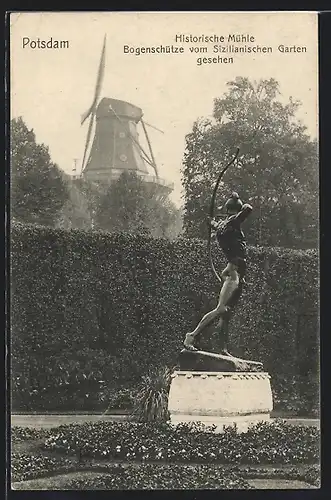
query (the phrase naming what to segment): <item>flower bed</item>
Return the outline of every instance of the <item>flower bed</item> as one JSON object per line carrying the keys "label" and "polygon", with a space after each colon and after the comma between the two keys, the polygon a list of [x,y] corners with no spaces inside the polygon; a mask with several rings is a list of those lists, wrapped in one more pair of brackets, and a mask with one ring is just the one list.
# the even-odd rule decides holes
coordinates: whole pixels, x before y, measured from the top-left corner
{"label": "flower bed", "polygon": [[201,465],[180,465],[174,465],[167,467],[163,467],[153,464],[143,464],[138,467],[133,465],[126,467],[120,465],[116,466],[106,474],[99,475],[95,477],[69,480],[67,487],[71,489],[110,489],[114,490],[149,489],[176,489],[180,490],[193,489],[250,489],[249,483],[244,479],[233,472],[233,471],[221,468],[213,469],[207,466]]}
{"label": "flower bed", "polygon": [[22,481],[39,477],[41,477],[55,471],[64,471],[68,472],[72,469],[76,468],[75,464],[71,460],[64,458],[54,458],[46,457],[34,454],[12,453],[11,460],[11,479],[13,482],[18,481]]}
{"label": "flower bed", "polygon": [[222,434],[213,433],[213,428],[207,428],[208,432],[202,430],[200,425],[194,425],[182,424],[175,428],[167,424],[123,422],[102,422],[78,424],[63,426],[53,430],[52,434],[45,440],[44,448],[48,450],[56,450],[69,455],[75,454],[81,457],[91,457],[130,461],[133,460],[171,462],[181,462],[237,464],[311,464],[319,462],[319,445],[320,431],[314,427],[296,426],[277,421],[272,423],[260,423],[250,428],[247,433],[239,434],[235,428],[229,428]]}
{"label": "flower bed", "polygon": [[[234,471],[221,468],[216,469],[201,465],[172,465],[168,467],[161,467],[155,464],[128,465],[124,466],[120,464],[111,464],[102,468],[106,471],[93,476],[83,477],[77,479],[68,477],[67,489],[185,489],[239,489],[249,489],[248,482]],[[56,471],[60,473],[86,470],[86,466],[80,466],[65,460],[56,460],[43,457],[24,455],[14,455],[12,466],[12,481],[20,481],[48,476]],[[97,470],[96,466],[90,465],[89,471]]]}
{"label": "flower bed", "polygon": [[[236,487],[241,488],[245,487],[245,480],[260,479],[300,480],[318,487],[320,486],[320,469],[317,465],[302,469],[293,467],[284,469],[256,467],[225,467],[212,465],[134,464],[113,464],[81,463],[64,458],[53,458],[32,454],[12,453],[11,478],[13,482],[52,476],[65,473],[86,471],[100,473],[95,482],[95,478],[81,479],[74,482],[79,489],[104,487],[114,489],[146,487],[154,488],[161,487],[166,480],[175,488],[192,488],[211,487],[232,488]],[[183,482],[179,483],[179,478],[183,478]],[[73,486],[69,477],[70,488]],[[223,481],[227,482],[225,487]]]}
{"label": "flower bed", "polygon": [[305,469],[294,467],[282,469],[278,468],[249,467],[241,468],[233,467],[232,471],[239,474],[246,479],[264,479],[297,480],[319,487],[320,485],[320,465],[315,465],[313,466],[303,468]]}
{"label": "flower bed", "polygon": [[45,439],[53,435],[56,429],[40,429],[24,427],[17,426],[13,426],[11,430],[11,438],[12,442],[18,442],[34,440],[40,440]]}

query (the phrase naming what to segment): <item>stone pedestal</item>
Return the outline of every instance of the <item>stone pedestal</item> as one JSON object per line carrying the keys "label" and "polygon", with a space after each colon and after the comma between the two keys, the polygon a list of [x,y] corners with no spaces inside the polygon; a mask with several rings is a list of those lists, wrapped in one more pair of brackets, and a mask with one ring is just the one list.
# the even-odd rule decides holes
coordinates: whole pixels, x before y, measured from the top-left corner
{"label": "stone pedestal", "polygon": [[207,425],[217,425],[216,432],[222,432],[225,426],[231,426],[236,424],[239,431],[246,431],[249,426],[260,421],[266,421],[270,419],[270,414],[273,408],[272,396],[269,373],[263,372],[222,372],[200,371],[177,371],[173,374],[169,394],[168,407],[172,423],[189,422],[201,422]]}

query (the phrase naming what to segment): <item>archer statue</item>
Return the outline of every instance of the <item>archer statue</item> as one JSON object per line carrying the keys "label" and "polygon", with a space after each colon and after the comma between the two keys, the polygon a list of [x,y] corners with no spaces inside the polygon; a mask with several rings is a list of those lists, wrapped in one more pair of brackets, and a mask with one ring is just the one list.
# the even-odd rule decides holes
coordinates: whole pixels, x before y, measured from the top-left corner
{"label": "archer statue", "polygon": [[215,309],[208,312],[201,320],[194,331],[187,333],[184,342],[184,347],[188,350],[195,351],[199,350],[194,345],[197,338],[206,327],[212,322],[217,319],[216,333],[219,335],[220,340],[221,354],[231,356],[228,351],[228,325],[233,313],[234,308],[237,304],[242,293],[243,287],[245,283],[245,277],[247,261],[246,241],[241,225],[252,211],[252,206],[248,204],[243,204],[237,193],[232,193],[232,195],[225,204],[226,214],[225,220],[218,222],[210,215],[209,220],[210,228],[214,230],[217,241],[227,260],[227,265],[221,274],[222,285],[219,296],[218,303]]}

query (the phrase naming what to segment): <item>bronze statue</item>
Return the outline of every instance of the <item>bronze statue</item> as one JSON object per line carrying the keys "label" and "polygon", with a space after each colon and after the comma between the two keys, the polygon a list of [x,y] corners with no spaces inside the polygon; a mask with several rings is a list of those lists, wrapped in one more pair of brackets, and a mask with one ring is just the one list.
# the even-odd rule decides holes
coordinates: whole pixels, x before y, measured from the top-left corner
{"label": "bronze statue", "polygon": [[220,342],[221,354],[231,356],[228,351],[228,327],[230,319],[241,295],[245,281],[245,277],[247,261],[246,240],[241,227],[242,222],[249,216],[252,211],[252,206],[248,204],[243,204],[237,193],[233,193],[225,205],[227,215],[225,220],[218,222],[211,217],[209,221],[211,228],[215,231],[216,239],[226,258],[228,263],[221,275],[223,282],[220,292],[218,303],[215,309],[208,312],[201,320],[195,329],[191,332],[187,333],[184,342],[185,349],[192,351],[198,351],[194,344],[198,337],[209,324],[218,318],[216,330],[220,337]]}

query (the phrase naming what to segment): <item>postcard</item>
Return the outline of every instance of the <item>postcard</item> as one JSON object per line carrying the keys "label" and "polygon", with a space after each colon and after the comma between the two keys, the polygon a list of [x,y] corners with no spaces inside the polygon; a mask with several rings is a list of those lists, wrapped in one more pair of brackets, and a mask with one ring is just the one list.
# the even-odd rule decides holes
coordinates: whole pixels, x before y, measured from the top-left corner
{"label": "postcard", "polygon": [[318,13],[301,11],[251,12],[16,12],[10,14],[10,214],[10,274],[11,456],[10,477],[13,490],[82,490],[315,489],[320,487],[319,273],[318,260],[319,202]]}

